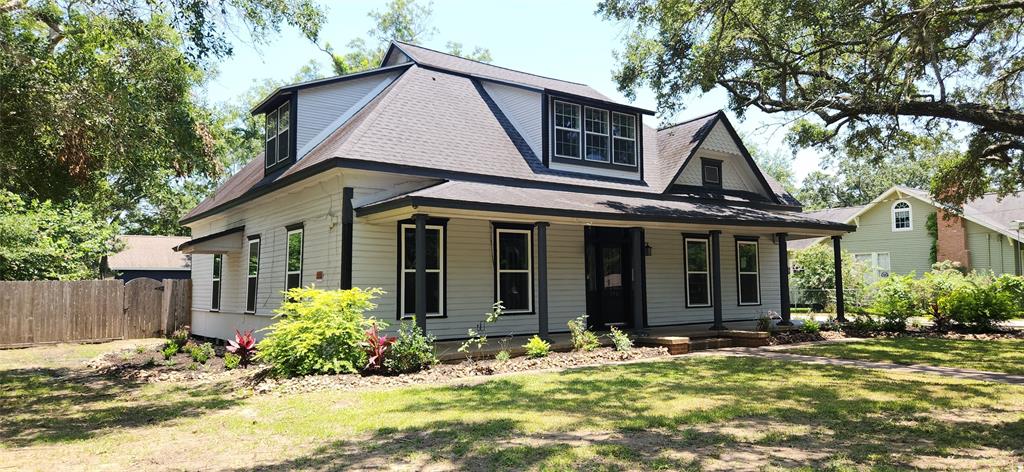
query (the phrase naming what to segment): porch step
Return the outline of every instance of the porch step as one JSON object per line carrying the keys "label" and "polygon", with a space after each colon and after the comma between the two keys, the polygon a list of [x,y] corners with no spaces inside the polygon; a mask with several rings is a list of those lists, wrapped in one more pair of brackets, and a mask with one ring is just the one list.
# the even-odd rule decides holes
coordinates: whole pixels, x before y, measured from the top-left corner
{"label": "porch step", "polygon": [[703,338],[692,340],[690,344],[690,351],[697,351],[733,347],[733,340],[729,338]]}
{"label": "porch step", "polygon": [[635,343],[640,346],[653,347],[665,347],[671,355],[678,355],[696,351],[731,347],[739,345],[745,345],[743,340],[738,340],[725,337],[707,337],[695,338],[680,336],[644,336],[636,339]]}

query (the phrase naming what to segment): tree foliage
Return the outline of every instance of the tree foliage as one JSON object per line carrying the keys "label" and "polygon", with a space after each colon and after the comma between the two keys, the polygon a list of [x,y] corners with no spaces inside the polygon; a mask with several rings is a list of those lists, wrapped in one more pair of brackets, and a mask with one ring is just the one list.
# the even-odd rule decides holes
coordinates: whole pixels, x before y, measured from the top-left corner
{"label": "tree foliage", "polygon": [[95,217],[91,209],[82,204],[56,205],[50,202],[27,201],[8,191],[0,189],[0,280],[25,280],[48,279],[71,280],[99,277],[101,258],[116,248],[114,237],[117,233],[117,227]]}
{"label": "tree foliage", "polygon": [[642,85],[650,85],[656,92],[659,106],[671,113],[683,108],[688,94],[722,87],[729,93],[729,107],[741,117],[748,107],[792,118],[791,139],[798,146],[817,146],[829,153],[842,149],[850,156],[877,161],[916,136],[931,136],[951,130],[965,135],[966,151],[944,161],[932,192],[949,203],[959,204],[981,195],[994,183],[1002,194],[1020,190],[1024,176],[1024,29],[1024,0],[994,1],[990,0],[874,1],[853,0],[780,2],[763,0],[713,1],[604,0],[598,9],[606,18],[630,21],[632,26],[615,77],[621,90],[631,95]]}

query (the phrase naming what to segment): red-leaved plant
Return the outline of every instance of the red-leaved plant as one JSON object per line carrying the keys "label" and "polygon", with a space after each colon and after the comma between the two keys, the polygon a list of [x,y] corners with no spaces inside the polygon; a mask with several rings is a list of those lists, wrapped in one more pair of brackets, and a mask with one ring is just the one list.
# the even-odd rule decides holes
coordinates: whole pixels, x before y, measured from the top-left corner
{"label": "red-leaved plant", "polygon": [[228,340],[227,351],[235,354],[240,357],[240,364],[244,366],[248,365],[256,349],[256,341],[251,330],[241,333],[236,328],[236,335],[235,340]]}
{"label": "red-leaved plant", "polygon": [[370,329],[366,332],[367,340],[364,342],[367,348],[368,360],[365,370],[372,371],[380,371],[383,367],[384,357],[388,347],[395,342],[396,338],[394,337],[383,336],[379,335],[378,327],[375,322]]}

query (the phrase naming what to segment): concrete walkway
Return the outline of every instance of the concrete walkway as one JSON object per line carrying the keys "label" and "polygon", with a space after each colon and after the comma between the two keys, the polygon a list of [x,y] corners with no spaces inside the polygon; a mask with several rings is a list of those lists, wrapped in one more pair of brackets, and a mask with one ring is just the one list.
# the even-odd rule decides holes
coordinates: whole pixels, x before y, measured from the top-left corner
{"label": "concrete walkway", "polygon": [[697,354],[747,356],[786,361],[823,365],[876,369],[909,374],[930,374],[969,380],[996,382],[1017,385],[1024,385],[1024,376],[1001,373],[959,368],[922,365],[909,365],[881,362],[803,355],[780,352],[771,349],[735,347],[702,352]]}

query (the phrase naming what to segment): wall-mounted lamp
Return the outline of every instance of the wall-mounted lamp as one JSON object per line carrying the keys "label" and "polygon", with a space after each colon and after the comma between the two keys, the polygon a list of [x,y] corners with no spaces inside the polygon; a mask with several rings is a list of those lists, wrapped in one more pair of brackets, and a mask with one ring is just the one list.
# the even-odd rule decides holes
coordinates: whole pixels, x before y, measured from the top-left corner
{"label": "wall-mounted lamp", "polygon": [[645,243],[644,251],[644,255],[647,256],[651,256],[652,254],[652,247],[649,243]]}

